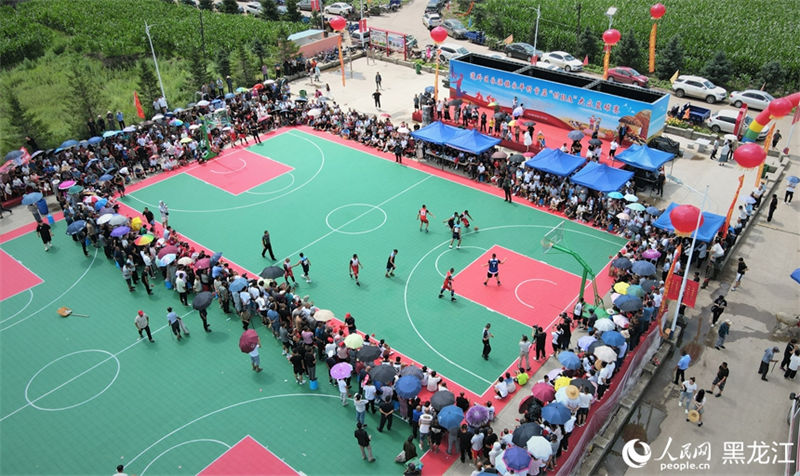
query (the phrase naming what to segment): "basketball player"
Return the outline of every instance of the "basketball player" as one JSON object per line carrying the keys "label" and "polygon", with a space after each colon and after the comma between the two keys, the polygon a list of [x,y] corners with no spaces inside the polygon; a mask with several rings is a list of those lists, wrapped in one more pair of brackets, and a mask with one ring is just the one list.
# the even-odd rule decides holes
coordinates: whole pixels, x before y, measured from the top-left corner
{"label": "basketball player", "polygon": [[353,256],[349,262],[349,273],[351,278],[354,278],[357,285],[360,286],[360,283],[358,279],[359,269],[364,266],[360,262],[357,254],[353,254]]}
{"label": "basketball player", "polygon": [[424,204],[423,204],[421,208],[418,212],[417,218],[420,220],[420,231],[422,231],[424,223],[425,232],[428,232],[429,222],[428,215],[435,217],[433,213],[428,210]]}
{"label": "basketball player", "polygon": [[485,264],[482,266],[488,267],[487,277],[484,283],[485,287],[487,285],[489,280],[493,277],[495,278],[498,286],[502,285],[499,280],[499,265],[504,263],[506,261],[497,259],[496,255],[497,254],[493,253],[491,259]]}
{"label": "basketball player", "polygon": [[453,244],[456,239],[457,241],[457,249],[460,249],[461,241],[461,225],[459,222],[455,222],[452,228],[452,236],[449,248],[453,248]]}
{"label": "basketball player", "polygon": [[394,249],[390,254],[387,261],[386,268],[386,272],[385,277],[390,277],[394,276],[394,272],[396,268],[395,263],[396,254],[398,253],[398,249]]}
{"label": "basketball player", "polygon": [[454,268],[450,268],[446,275],[441,289],[438,297],[441,298],[443,297],[443,293],[447,290],[449,290],[451,295],[451,301],[455,301],[453,284],[454,278],[453,279]]}

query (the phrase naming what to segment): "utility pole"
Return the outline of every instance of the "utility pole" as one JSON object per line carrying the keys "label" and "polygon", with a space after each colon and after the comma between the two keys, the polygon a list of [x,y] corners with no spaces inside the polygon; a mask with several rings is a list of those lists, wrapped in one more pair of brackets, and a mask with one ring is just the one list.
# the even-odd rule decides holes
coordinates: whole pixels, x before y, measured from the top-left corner
{"label": "utility pole", "polygon": [[150,27],[154,25],[148,25],[145,20],[145,31],[148,38],[149,43],[154,62],[156,72],[163,98],[166,102],[166,96],[162,80],[159,69],[150,34]]}
{"label": "utility pole", "polygon": [[535,26],[534,45],[533,43],[534,53],[535,53],[537,47],[538,33],[539,24],[540,16],[540,6],[541,5],[537,6],[536,15],[537,13]]}

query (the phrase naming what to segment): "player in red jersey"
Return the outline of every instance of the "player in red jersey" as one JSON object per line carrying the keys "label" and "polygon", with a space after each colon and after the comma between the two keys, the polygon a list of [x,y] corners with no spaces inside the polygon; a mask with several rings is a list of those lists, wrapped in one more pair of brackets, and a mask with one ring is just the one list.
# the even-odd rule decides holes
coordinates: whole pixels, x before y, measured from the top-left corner
{"label": "player in red jersey", "polygon": [[293,266],[290,262],[290,258],[287,257],[283,264],[284,274],[284,278],[287,284],[289,283],[290,277],[292,281],[296,286],[296,281],[292,271]]}
{"label": "player in red jersey", "polygon": [[356,284],[360,287],[360,283],[358,277],[359,271],[363,264],[361,264],[357,255],[358,254],[353,254],[353,256],[350,260],[348,266],[350,277],[355,279]]}
{"label": "player in red jersey", "polygon": [[463,227],[466,229],[470,229],[470,220],[475,220],[470,215],[468,210],[464,210],[464,212],[459,215],[459,217]]}
{"label": "player in red jersey", "polygon": [[428,210],[424,204],[423,204],[421,208],[418,212],[417,219],[421,220],[420,221],[420,231],[422,231],[424,223],[424,226],[427,233],[429,224],[428,215],[435,217],[433,213]]}
{"label": "player in red jersey", "polygon": [[453,276],[454,272],[454,268],[450,268],[446,275],[441,289],[438,297],[441,298],[443,297],[443,293],[447,290],[449,290],[451,295],[451,301],[455,301],[453,284],[454,278]]}

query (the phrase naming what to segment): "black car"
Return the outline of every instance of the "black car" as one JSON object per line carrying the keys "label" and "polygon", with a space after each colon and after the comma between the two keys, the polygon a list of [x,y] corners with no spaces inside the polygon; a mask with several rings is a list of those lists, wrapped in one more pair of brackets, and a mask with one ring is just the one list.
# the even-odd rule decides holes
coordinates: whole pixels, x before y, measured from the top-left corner
{"label": "black car", "polygon": [[537,58],[541,58],[544,53],[540,50],[536,50],[531,44],[519,42],[521,43],[513,43],[506,46],[505,51],[508,57],[520,59],[527,61],[531,61],[531,57],[535,55]]}
{"label": "black car", "polygon": [[676,141],[667,137],[663,136],[658,136],[651,139],[648,143],[649,147],[667,152],[674,154],[679,157],[683,157],[683,153],[680,149],[680,144]]}

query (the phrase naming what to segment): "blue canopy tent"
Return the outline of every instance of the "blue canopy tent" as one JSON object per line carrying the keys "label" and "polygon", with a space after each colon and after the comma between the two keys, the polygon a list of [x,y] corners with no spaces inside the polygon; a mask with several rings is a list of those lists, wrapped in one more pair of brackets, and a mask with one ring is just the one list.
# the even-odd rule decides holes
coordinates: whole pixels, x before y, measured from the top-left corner
{"label": "blue canopy tent", "polygon": [[[703,223],[697,233],[697,240],[704,242],[710,242],[725,223],[725,217],[708,212],[703,212]],[[679,204],[672,202],[658,218],[653,223],[654,227],[668,231],[674,232],[670,217],[670,212]]]}
{"label": "blue canopy tent", "polygon": [[464,132],[462,129],[444,124],[440,121],[436,121],[421,129],[411,132],[412,137],[424,141],[440,145],[444,144],[455,136]]}
{"label": "blue canopy tent", "polygon": [[633,177],[633,172],[614,168],[597,162],[590,162],[571,177],[570,181],[576,184],[601,192],[610,192],[619,190],[625,183]]}
{"label": "blue canopy tent", "polygon": [[651,148],[645,145],[634,144],[630,147],[615,157],[615,159],[633,167],[653,172],[658,171],[661,166],[674,158],[674,154]]}
{"label": "blue canopy tent", "polygon": [[492,147],[500,143],[500,139],[483,134],[474,129],[460,130],[460,133],[456,135],[449,140],[444,144],[452,148],[474,154],[479,154]]}
{"label": "blue canopy tent", "polygon": [[584,164],[586,160],[585,158],[565,153],[559,149],[546,148],[530,159],[525,162],[525,166],[563,177],[569,175]]}

